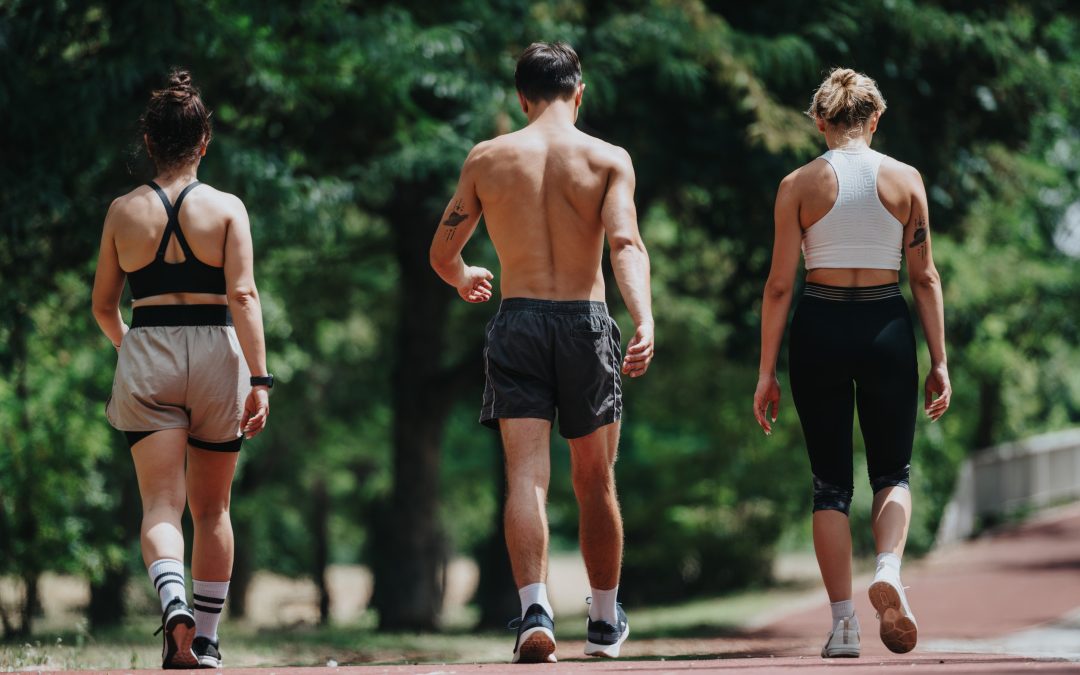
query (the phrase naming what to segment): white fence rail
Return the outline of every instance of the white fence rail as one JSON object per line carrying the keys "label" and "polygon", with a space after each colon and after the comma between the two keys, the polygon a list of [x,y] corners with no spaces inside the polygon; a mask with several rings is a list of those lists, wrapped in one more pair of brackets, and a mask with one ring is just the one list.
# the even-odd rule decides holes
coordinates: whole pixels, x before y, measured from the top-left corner
{"label": "white fence rail", "polygon": [[965,460],[960,469],[953,496],[946,508],[937,535],[937,544],[945,544],[964,539],[974,534],[982,517],[1009,513],[1025,507],[1038,507],[1080,497],[1080,428],[1046,434],[984,450]]}

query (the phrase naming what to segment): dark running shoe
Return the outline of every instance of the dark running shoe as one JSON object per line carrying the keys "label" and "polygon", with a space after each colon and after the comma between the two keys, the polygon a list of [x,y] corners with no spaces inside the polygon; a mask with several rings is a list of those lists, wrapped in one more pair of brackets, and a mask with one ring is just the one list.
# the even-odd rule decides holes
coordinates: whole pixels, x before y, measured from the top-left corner
{"label": "dark running shoe", "polygon": [[207,668],[220,669],[222,666],[222,658],[219,649],[219,643],[204,636],[200,636],[195,638],[192,644],[192,649],[198,661],[199,668]]}
{"label": "dark running shoe", "polygon": [[587,619],[587,640],[585,646],[585,655],[590,656],[596,656],[612,658],[618,657],[622,645],[628,637],[630,631],[627,616],[621,604],[617,604],[617,625],[613,625],[605,621]]}
{"label": "dark running shoe", "polygon": [[523,618],[516,618],[509,623],[508,628],[517,630],[517,638],[514,649],[512,663],[552,663],[556,662],[555,652],[554,621],[539,604],[533,604],[527,610]]}
{"label": "dark running shoe", "polygon": [[195,617],[182,598],[176,598],[168,605],[163,613],[162,626],[154,634],[163,633],[162,669],[192,669],[198,667],[198,661],[192,649],[192,644],[195,634]]}

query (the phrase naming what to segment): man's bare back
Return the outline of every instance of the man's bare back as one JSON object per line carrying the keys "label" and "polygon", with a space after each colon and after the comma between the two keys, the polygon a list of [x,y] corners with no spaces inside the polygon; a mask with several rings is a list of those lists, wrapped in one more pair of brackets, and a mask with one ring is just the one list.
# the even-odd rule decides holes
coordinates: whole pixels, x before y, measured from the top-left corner
{"label": "man's bare back", "polygon": [[605,289],[601,265],[605,227],[601,216],[610,185],[625,181],[632,168],[626,151],[588,135],[571,126],[538,123],[478,145],[469,158],[465,170],[474,177],[476,194],[484,212],[487,228],[499,258],[502,272],[500,286],[503,297],[526,297],[557,300],[605,300]]}

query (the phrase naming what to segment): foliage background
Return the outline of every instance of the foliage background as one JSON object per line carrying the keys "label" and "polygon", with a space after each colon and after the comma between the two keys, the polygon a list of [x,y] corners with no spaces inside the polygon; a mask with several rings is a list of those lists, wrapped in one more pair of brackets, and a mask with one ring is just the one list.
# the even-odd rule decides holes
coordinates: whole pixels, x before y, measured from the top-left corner
{"label": "foliage background", "polygon": [[[482,616],[493,622],[512,599],[498,530],[501,471],[497,438],[476,425],[481,327],[495,306],[467,307],[426,268],[426,245],[470,145],[524,124],[511,87],[515,55],[532,40],[568,39],[581,53],[587,85],[581,128],[627,148],[636,160],[641,227],[653,260],[659,357],[646,379],[626,384],[627,413],[618,472],[628,543],[622,596],[632,602],[667,600],[767,583],[777,546],[806,544],[810,482],[796,415],[786,404],[773,437],[761,436],[748,409],[756,374],[759,297],[770,259],[772,198],[779,178],[823,149],[811,123],[799,113],[831,66],[851,66],[875,76],[890,104],[874,146],[920,169],[929,189],[938,263],[944,278],[954,409],[938,424],[919,423],[913,484],[918,500],[910,550],[927,551],[962,457],[994,443],[1080,421],[1080,271],[1080,133],[1080,16],[1066,0],[981,3],[935,0],[707,2],[703,0],[382,2],[315,0],[302,5],[248,1],[0,0],[0,400],[0,573],[22,578],[28,589],[21,618],[0,612],[5,634],[30,629],[37,578],[47,569],[85,575],[94,590],[88,614],[96,626],[117,619],[118,588],[137,568],[138,497],[125,445],[102,417],[116,355],[90,319],[89,294],[101,222],[111,199],[151,176],[137,152],[136,121],[147,96],[174,63],[190,68],[214,112],[215,136],[199,178],[243,197],[252,216],[272,369],[278,378],[269,430],[245,449],[233,497],[239,553],[231,611],[243,613],[246,582],[255,568],[321,580],[330,562],[362,562],[374,568],[380,622],[387,628],[432,628],[441,605],[440,567],[454,554],[480,559]],[[551,521],[557,546],[574,546],[576,522],[564,445],[555,442]],[[854,523],[859,551],[870,551],[867,486],[859,481]],[[494,253],[482,234],[465,251],[470,260],[494,266]],[[610,303],[625,332],[630,322],[611,283]]]}

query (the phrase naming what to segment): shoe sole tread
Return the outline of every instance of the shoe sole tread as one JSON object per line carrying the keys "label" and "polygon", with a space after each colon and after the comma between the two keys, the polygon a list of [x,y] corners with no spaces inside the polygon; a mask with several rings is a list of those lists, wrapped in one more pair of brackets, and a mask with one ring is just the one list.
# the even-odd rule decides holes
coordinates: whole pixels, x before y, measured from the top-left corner
{"label": "shoe sole tread", "polygon": [[191,647],[195,637],[195,622],[193,616],[187,613],[182,612],[172,615],[167,621],[164,635],[166,650],[162,665],[163,669],[193,669],[199,667],[199,661]]}
{"label": "shoe sole tread", "polygon": [[880,637],[885,646],[894,653],[906,653],[912,651],[917,643],[917,626],[912,617],[908,616],[904,609],[899,593],[894,585],[885,581],[876,581],[870,586],[869,593],[870,600],[880,618]]}
{"label": "shoe sole tread", "polygon": [[522,635],[522,639],[514,658],[513,663],[544,663],[555,662],[555,639],[548,629],[541,627],[528,630]]}

